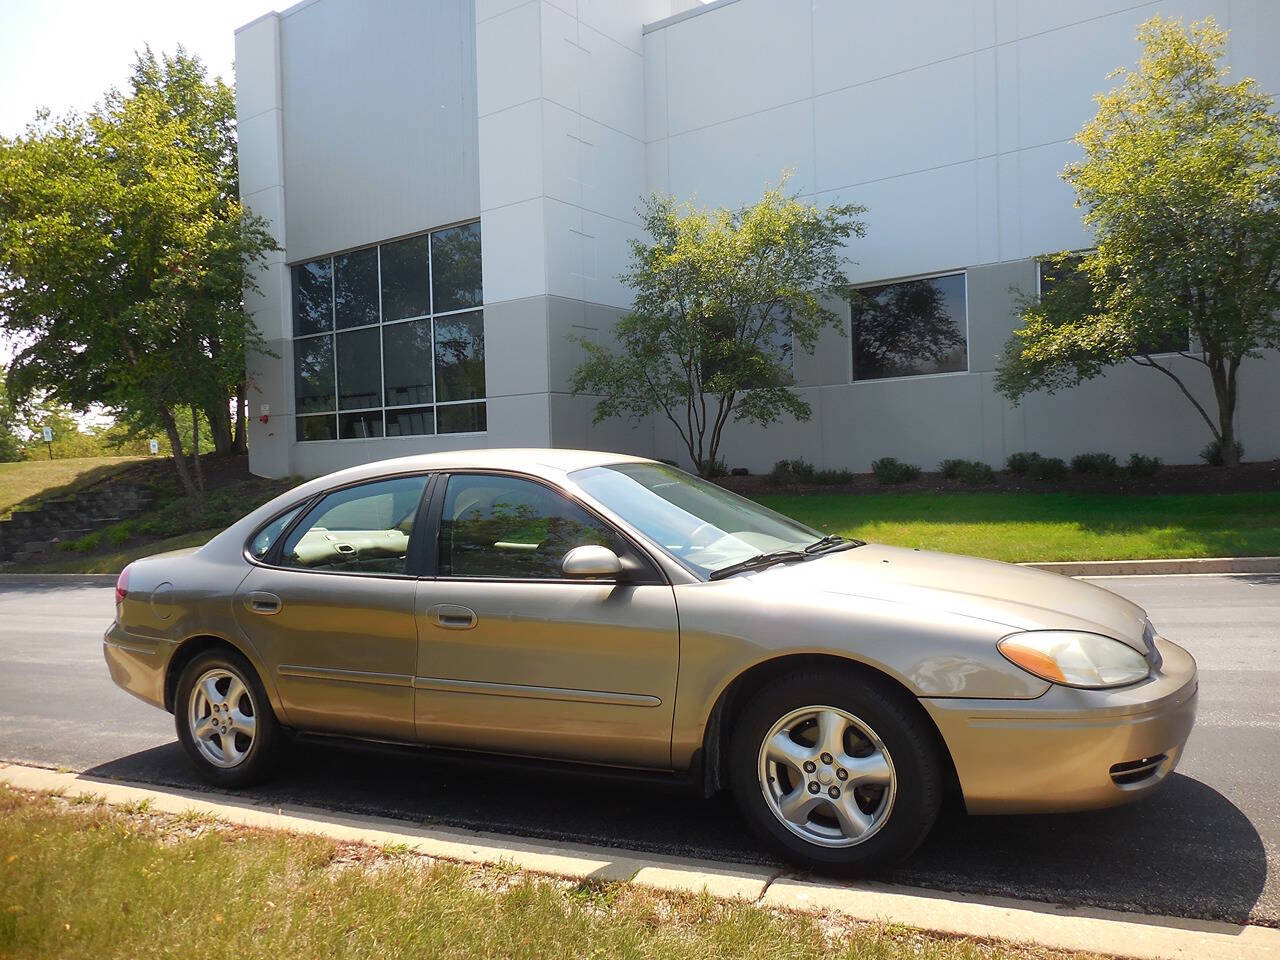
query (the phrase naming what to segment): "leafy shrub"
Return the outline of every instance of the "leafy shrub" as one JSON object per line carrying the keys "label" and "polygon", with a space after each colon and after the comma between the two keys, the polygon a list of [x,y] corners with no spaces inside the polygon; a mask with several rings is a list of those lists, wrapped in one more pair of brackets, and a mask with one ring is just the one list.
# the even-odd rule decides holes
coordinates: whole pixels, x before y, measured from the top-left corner
{"label": "leafy shrub", "polygon": [[126,520],[107,527],[102,531],[103,538],[110,544],[118,546],[123,544],[134,536],[134,526],[132,522]]}
{"label": "leafy shrub", "polygon": [[851,483],[854,479],[854,473],[845,469],[818,469],[803,459],[778,460],[770,474],[771,481],[781,484],[791,484],[804,483],[822,485],[838,485]]}
{"label": "leafy shrub", "polygon": [[940,465],[940,471],[943,477],[950,479],[957,479],[969,484],[985,484],[994,482],[996,478],[994,470],[987,464],[979,461],[960,459],[946,459]]}
{"label": "leafy shrub", "polygon": [[[1207,464],[1211,466],[1223,466],[1225,461],[1223,455],[1223,442],[1219,439],[1215,439],[1204,447],[1200,454],[1200,458]],[[1243,460],[1243,444],[1237,441],[1235,447],[1237,461]]]}
{"label": "leafy shrub", "polygon": [[1034,463],[1042,459],[1038,453],[1030,452],[1018,452],[1009,456],[1006,461],[1006,468],[1009,472],[1019,476],[1029,474]]}
{"label": "leafy shrub", "polygon": [[717,458],[708,465],[707,477],[712,478],[718,478],[727,476],[729,472],[726,461],[722,458]]}
{"label": "leafy shrub", "polygon": [[921,474],[921,467],[901,462],[892,457],[885,457],[875,460],[872,464],[872,472],[880,483],[888,485],[904,483],[916,479]]}
{"label": "leafy shrub", "polygon": [[841,485],[851,483],[854,479],[854,473],[846,469],[824,469],[813,472],[813,483],[827,485]]}
{"label": "leafy shrub", "polygon": [[1113,475],[1118,469],[1118,465],[1114,456],[1106,453],[1097,452],[1077,454],[1071,461],[1071,469],[1077,473],[1088,474],[1092,473],[1107,476]]}
{"label": "leafy shrub", "polygon": [[1067,465],[1061,458],[1051,457],[1040,457],[1032,464],[1029,475],[1034,480],[1059,480],[1065,477],[1068,471]]}
{"label": "leafy shrub", "polygon": [[70,552],[90,552],[100,548],[103,535],[103,530],[96,530],[76,539],[59,542],[59,550]]}
{"label": "leafy shrub", "polygon": [[801,458],[795,459],[785,459],[777,461],[770,475],[773,481],[784,484],[813,482],[816,474],[814,466]]}
{"label": "leafy shrub", "polygon": [[1137,453],[1132,453],[1128,461],[1127,468],[1130,475],[1136,477],[1151,477],[1158,473],[1162,466],[1161,458],[1147,456]]}
{"label": "leafy shrub", "polygon": [[1061,458],[1048,458],[1034,452],[1020,452],[1009,456],[1006,462],[1007,469],[1013,474],[1039,480],[1058,480],[1066,476],[1068,467]]}

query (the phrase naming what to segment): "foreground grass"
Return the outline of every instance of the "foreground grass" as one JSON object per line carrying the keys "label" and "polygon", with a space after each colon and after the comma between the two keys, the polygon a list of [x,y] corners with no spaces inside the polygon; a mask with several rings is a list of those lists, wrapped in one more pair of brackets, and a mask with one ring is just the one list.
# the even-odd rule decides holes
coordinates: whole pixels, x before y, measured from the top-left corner
{"label": "foreground grass", "polygon": [[44,563],[22,565],[14,568],[17,573],[59,573],[116,574],[132,561],[146,556],[187,547],[201,546],[218,533],[219,529],[197,531],[163,539],[130,545],[102,553],[83,555],[75,553],[53,554],[57,558]]}
{"label": "foreground grass", "polygon": [[1006,561],[1106,560],[1280,555],[1280,492],[1219,494],[1135,495],[1048,493],[917,493],[860,495],[844,493],[761,495],[755,499],[818,529],[882,543],[981,556]]}
{"label": "foreground grass", "polygon": [[214,826],[200,818],[169,817],[20,794],[0,786],[0,956],[19,958],[195,957],[384,958],[717,958],[891,960],[1022,960],[1062,955],[924,936],[907,930],[786,914],[700,897],[661,895],[623,884],[577,883],[436,862],[399,851],[339,844],[321,838]]}
{"label": "foreground grass", "polygon": [[105,478],[142,459],[134,457],[110,457],[106,458],[76,458],[0,463],[0,517],[7,517],[17,505],[23,505],[45,497],[66,495],[90,482]]}

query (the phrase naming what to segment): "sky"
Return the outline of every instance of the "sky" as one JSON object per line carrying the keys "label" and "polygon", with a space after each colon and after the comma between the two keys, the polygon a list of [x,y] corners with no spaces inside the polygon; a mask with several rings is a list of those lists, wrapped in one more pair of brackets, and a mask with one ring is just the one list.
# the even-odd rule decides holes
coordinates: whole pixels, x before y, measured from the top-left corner
{"label": "sky", "polygon": [[150,43],[153,50],[171,52],[180,44],[204,60],[211,73],[233,81],[234,29],[269,11],[290,6],[291,0],[115,0],[0,0],[0,137],[19,135],[40,107],[47,107],[55,114],[90,109],[110,86],[123,86],[136,51]]}

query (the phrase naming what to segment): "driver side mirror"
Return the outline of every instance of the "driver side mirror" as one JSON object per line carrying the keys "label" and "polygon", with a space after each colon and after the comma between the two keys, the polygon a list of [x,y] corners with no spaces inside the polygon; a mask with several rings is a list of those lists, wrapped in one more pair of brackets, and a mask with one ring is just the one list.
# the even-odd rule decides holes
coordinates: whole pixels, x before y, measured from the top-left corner
{"label": "driver side mirror", "polygon": [[624,568],[621,559],[609,548],[597,545],[583,545],[571,549],[564,557],[562,563],[562,573],[569,578],[620,577]]}

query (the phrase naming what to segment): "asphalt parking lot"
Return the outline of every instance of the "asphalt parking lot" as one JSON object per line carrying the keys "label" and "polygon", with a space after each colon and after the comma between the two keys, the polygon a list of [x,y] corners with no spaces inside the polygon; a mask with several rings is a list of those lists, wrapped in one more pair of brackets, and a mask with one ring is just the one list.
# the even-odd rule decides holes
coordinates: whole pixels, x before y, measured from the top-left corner
{"label": "asphalt parking lot", "polygon": [[[1102,583],[1144,605],[1163,633],[1190,648],[1201,668],[1200,716],[1180,769],[1163,791],[1146,802],[1110,811],[1062,816],[970,818],[951,810],[911,861],[886,879],[912,885],[1280,927],[1280,576],[1119,577]],[[770,857],[746,835],[728,798],[701,802],[676,784],[606,779],[564,770],[527,769],[438,757],[426,751],[370,750],[333,741],[298,742],[275,782],[255,792],[265,801],[298,803],[547,839],[569,839],[660,853],[680,853],[727,860],[767,862]],[[198,786],[174,738],[171,717],[130,698],[111,684],[101,657],[100,637],[111,616],[111,588],[57,580],[0,582],[0,758],[81,770],[97,776],[192,788]]]}

